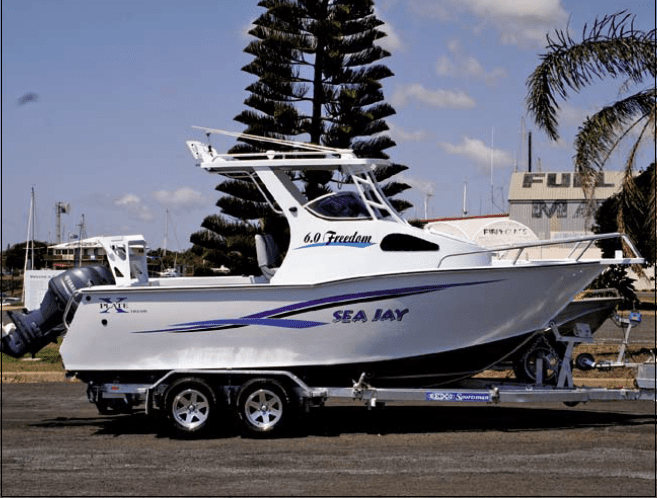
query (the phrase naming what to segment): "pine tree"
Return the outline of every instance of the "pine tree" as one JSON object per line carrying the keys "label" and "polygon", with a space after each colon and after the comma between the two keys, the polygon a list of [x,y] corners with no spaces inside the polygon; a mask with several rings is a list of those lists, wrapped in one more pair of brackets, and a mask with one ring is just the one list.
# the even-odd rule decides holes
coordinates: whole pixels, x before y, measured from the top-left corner
{"label": "pine tree", "polygon": [[[234,119],[247,126],[244,133],[268,137],[289,139],[354,150],[359,157],[389,158],[384,151],[396,144],[385,132],[389,129],[384,119],[396,113],[384,100],[381,81],[393,73],[378,61],[391,55],[375,43],[386,35],[378,29],[384,23],[374,16],[373,0],[262,0],[258,5],[266,10],[257,20],[249,33],[256,38],[244,50],[254,58],[243,70],[257,77],[257,81],[247,87],[250,94],[244,103],[248,108]],[[268,207],[257,187],[248,181],[233,179],[221,183],[216,189],[227,195],[217,202],[223,214],[237,218],[237,222],[229,222],[220,216],[207,217],[202,227],[221,235],[202,235],[198,232],[192,236],[192,243],[207,242],[209,247],[219,240],[218,250],[227,257],[241,226],[247,239],[257,232],[271,232],[281,247],[287,247],[285,222]],[[303,192],[309,200],[332,191],[328,183],[332,180],[331,172],[307,172],[298,180],[303,182]],[[230,152],[236,153],[263,151],[262,144],[242,139]],[[406,166],[394,164],[377,172],[377,181],[384,181],[405,170]],[[391,198],[409,188],[407,184],[391,181],[383,186],[384,193]],[[390,199],[395,208],[401,212],[411,206],[406,200]],[[245,254],[255,263],[255,251],[250,247]]]}

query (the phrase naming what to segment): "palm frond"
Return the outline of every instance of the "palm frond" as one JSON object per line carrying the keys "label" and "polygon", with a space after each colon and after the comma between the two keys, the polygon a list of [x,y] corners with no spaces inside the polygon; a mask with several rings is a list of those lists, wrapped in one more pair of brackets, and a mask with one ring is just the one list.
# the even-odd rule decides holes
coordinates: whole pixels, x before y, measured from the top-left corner
{"label": "palm frond", "polygon": [[650,192],[647,200],[648,202],[648,210],[647,208],[648,215],[644,227],[645,231],[648,235],[653,254],[649,255],[654,262],[657,257],[657,180],[657,167],[655,167],[655,163],[653,163],[653,169],[650,182]]}
{"label": "palm frond", "polygon": [[646,32],[633,28],[634,17],[623,11],[595,21],[590,29],[585,25],[581,41],[575,42],[568,31],[556,31],[554,37],[547,36],[547,52],[541,56],[541,63],[530,76],[527,82],[529,92],[526,100],[528,111],[539,127],[545,131],[551,139],[558,140],[557,119],[558,101],[567,99],[570,91],[578,91],[596,81],[608,76],[626,78],[635,83],[639,83],[650,77],[654,79],[657,74],[657,56],[655,52],[655,29]]}
{"label": "palm frond", "polygon": [[[627,234],[634,240],[639,240],[647,237],[650,245],[654,247],[652,243],[655,238],[654,227],[648,226],[647,234],[644,231],[645,224],[636,219],[639,212],[641,216],[646,216],[651,210],[644,195],[637,185],[633,174],[636,157],[641,143],[650,124],[654,122],[654,111],[653,114],[653,119],[649,119],[631,149],[626,160],[624,168],[624,174],[620,191],[617,216],[616,220],[619,231]],[[639,274],[644,275],[643,269],[637,267],[633,270]]]}
{"label": "palm frond", "polygon": [[[646,126],[650,123],[650,116],[654,116],[657,103],[657,89],[650,88],[624,99],[616,102],[603,108],[592,116],[588,117],[584,124],[580,127],[575,140],[575,170],[587,178],[592,178],[603,168],[610,155],[630,132],[643,121]],[[645,125],[640,136],[644,136],[647,129]],[[584,184],[595,184],[589,181]]]}

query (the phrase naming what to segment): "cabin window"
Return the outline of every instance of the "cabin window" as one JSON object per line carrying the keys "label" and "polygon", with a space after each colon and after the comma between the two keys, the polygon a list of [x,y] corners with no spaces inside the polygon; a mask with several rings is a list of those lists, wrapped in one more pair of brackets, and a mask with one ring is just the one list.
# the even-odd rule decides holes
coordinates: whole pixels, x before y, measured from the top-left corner
{"label": "cabin window", "polygon": [[333,193],[317,198],[305,206],[314,214],[324,218],[344,220],[349,219],[365,219],[370,218],[369,212],[364,204],[357,194],[353,192],[348,191]]}
{"label": "cabin window", "polygon": [[436,244],[417,237],[405,234],[389,234],[383,238],[380,245],[381,250],[386,251],[438,251],[440,247]]}

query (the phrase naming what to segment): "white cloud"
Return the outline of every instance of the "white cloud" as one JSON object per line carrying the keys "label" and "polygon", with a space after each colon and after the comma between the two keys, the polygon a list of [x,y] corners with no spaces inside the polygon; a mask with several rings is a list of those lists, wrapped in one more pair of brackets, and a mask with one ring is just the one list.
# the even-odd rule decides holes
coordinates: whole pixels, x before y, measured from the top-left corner
{"label": "white cloud", "polygon": [[[406,48],[405,45],[395,29],[389,21],[384,21],[386,22],[377,29],[379,29],[387,35],[376,42],[384,49],[392,53],[404,52]],[[381,17],[375,8],[375,14],[380,20]]]}
{"label": "white cloud", "polygon": [[189,210],[207,206],[209,201],[199,192],[189,187],[183,187],[171,192],[164,190],[155,191],[152,195],[158,202],[164,206],[184,210]]}
{"label": "white cloud", "polygon": [[490,167],[492,153],[494,167],[508,167],[513,165],[513,159],[510,154],[500,149],[494,149],[488,146],[481,140],[468,137],[464,137],[460,144],[455,145],[445,142],[439,142],[438,146],[446,152],[453,155],[458,155],[470,159],[483,171],[488,171]]}
{"label": "white cloud", "polygon": [[417,83],[413,83],[399,86],[391,99],[392,105],[396,107],[404,107],[408,105],[410,101],[415,101],[422,105],[427,105],[434,108],[469,109],[474,108],[476,104],[475,100],[462,91],[456,91],[440,89],[433,90],[427,89],[422,85]]}
{"label": "white cloud", "polygon": [[518,18],[537,21],[543,21],[553,19],[562,9],[560,0],[459,0],[459,3],[465,4],[472,12],[482,17],[489,16],[512,18]]}
{"label": "white cloud", "polygon": [[436,183],[432,181],[421,178],[414,177],[406,174],[407,173],[401,173],[395,177],[396,181],[410,185],[414,189],[418,190],[421,195],[434,195],[436,190],[440,190]]}
{"label": "white cloud", "polygon": [[428,138],[428,134],[425,130],[407,131],[399,127],[392,124],[389,124],[390,135],[395,142],[420,142],[425,140]]}
{"label": "white cloud", "polygon": [[500,39],[503,44],[516,45],[522,48],[533,48],[545,46],[545,34],[557,28],[564,28],[569,16],[563,6],[561,0],[408,0],[411,12],[417,16],[434,18],[443,21],[455,21],[465,11],[481,21],[481,25],[473,27],[477,33],[484,26],[490,25],[500,33]]}
{"label": "white cloud", "polygon": [[456,66],[449,57],[445,56],[440,56],[436,64],[436,73],[440,76],[452,76],[456,75],[457,71],[457,67]]}
{"label": "white cloud", "polygon": [[472,14],[491,23],[501,34],[501,39],[504,44],[515,45],[522,47],[536,47],[545,45],[545,34],[559,27],[564,27],[568,19],[568,14],[562,6],[561,0],[458,0],[465,5]]}
{"label": "white cloud", "polygon": [[250,41],[254,39],[250,33],[249,33],[255,26],[252,21],[251,23],[243,25],[239,31],[239,34],[242,39]]}
{"label": "white cloud", "polygon": [[141,201],[139,197],[133,194],[126,194],[113,202],[115,205],[121,207],[127,207],[131,206],[138,205]]}
{"label": "white cloud", "polygon": [[141,198],[134,194],[126,194],[114,201],[114,205],[122,209],[132,216],[142,221],[150,222],[155,218],[149,207],[142,203]]}
{"label": "white cloud", "polygon": [[456,18],[453,6],[449,0],[408,0],[408,6],[410,10],[415,16],[423,18],[432,18],[444,21],[451,21]]}
{"label": "white cloud", "polygon": [[445,55],[440,56],[436,64],[436,74],[440,76],[459,77],[473,78],[479,80],[485,81],[487,85],[493,85],[500,79],[508,77],[507,71],[502,67],[496,67],[489,71],[475,58],[464,53],[459,43],[453,40],[448,43],[448,48],[456,62],[451,58]]}

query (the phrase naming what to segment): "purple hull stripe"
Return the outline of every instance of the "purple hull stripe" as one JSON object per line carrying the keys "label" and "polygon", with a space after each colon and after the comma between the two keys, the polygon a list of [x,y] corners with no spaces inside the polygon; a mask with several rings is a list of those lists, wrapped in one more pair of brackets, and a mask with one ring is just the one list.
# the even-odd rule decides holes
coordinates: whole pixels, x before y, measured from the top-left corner
{"label": "purple hull stripe", "polygon": [[350,247],[363,248],[368,247],[375,244],[367,242],[342,242],[344,243],[336,242],[327,243],[323,241],[322,243],[318,243],[301,246],[294,249],[296,250],[310,248],[322,246],[335,246]]}
{"label": "purple hull stripe", "polygon": [[270,316],[315,307],[319,305],[338,304],[344,301],[357,301],[365,299],[378,298],[389,298],[438,291],[454,287],[470,286],[500,281],[498,280],[455,284],[432,285],[373,291],[358,293],[346,294],[307,301],[290,305],[272,310],[265,311],[248,316],[247,318],[257,318]]}
{"label": "purple hull stripe", "polygon": [[226,325],[257,325],[278,327],[285,328],[294,328],[298,329],[314,327],[327,324],[323,322],[283,319],[253,318],[237,318],[233,319],[222,319],[199,322],[194,322],[187,324],[182,324],[169,329],[163,329],[155,332],[197,332],[213,330]]}
{"label": "purple hull stripe", "polygon": [[211,320],[176,324],[167,329],[136,332],[140,333],[174,332],[200,332],[253,325],[270,326],[286,328],[309,328],[327,324],[323,322],[319,322],[287,319],[282,317],[319,309],[333,307],[341,304],[383,300],[391,298],[440,291],[450,288],[470,286],[497,282],[501,280],[484,281],[454,284],[430,285],[345,294],[301,302],[239,318]]}

